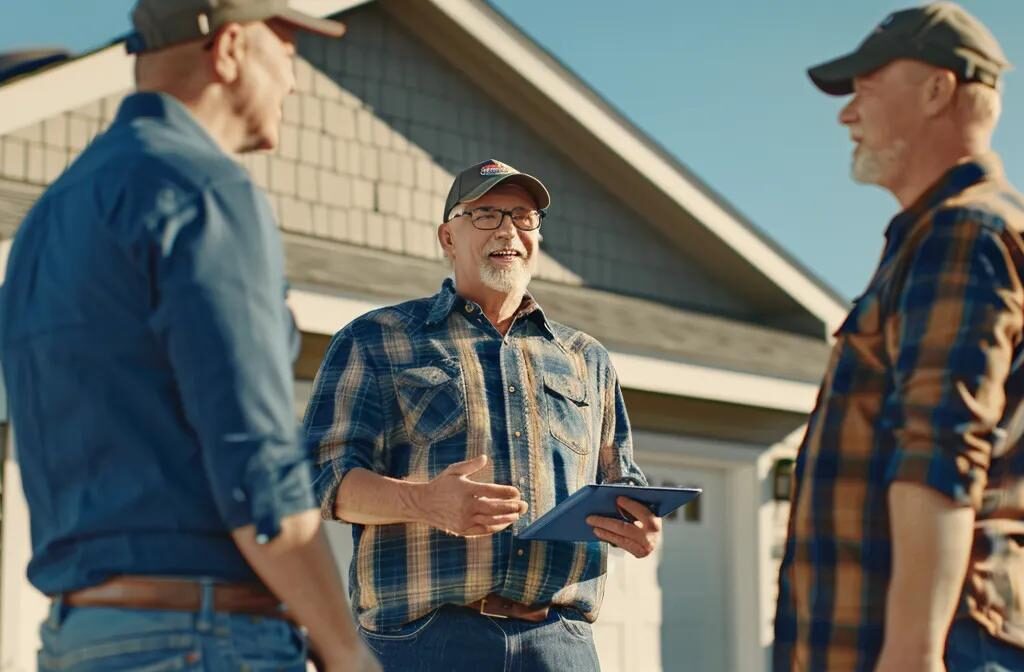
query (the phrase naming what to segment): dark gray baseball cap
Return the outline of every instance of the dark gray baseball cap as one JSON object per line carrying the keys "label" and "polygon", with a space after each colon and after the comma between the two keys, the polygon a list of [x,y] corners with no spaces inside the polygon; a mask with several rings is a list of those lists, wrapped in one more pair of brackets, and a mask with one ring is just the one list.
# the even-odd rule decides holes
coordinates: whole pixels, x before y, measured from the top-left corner
{"label": "dark gray baseball cap", "polygon": [[539,179],[524,173],[501,161],[492,158],[466,168],[455,177],[446,201],[442,221],[448,221],[451,210],[459,203],[467,203],[477,200],[499,184],[515,184],[521,186],[533,197],[537,208],[543,210],[549,207],[551,200],[549,192]]}
{"label": "dark gray baseball cap", "polygon": [[997,40],[979,20],[954,2],[936,2],[895,12],[884,19],[852,53],[810,68],[807,73],[818,88],[830,95],[847,95],[853,92],[853,79],[870,73],[898,59],[913,59],[951,70],[961,82],[978,82],[995,87],[1001,74],[1011,67]]}
{"label": "dark gray baseball cap", "polygon": [[239,23],[277,19],[300,30],[335,38],[344,34],[346,27],[340,22],[316,17],[291,8],[288,0],[138,0],[132,14],[134,33],[127,38],[126,47],[129,53],[152,51],[212,35],[223,25],[234,22]]}

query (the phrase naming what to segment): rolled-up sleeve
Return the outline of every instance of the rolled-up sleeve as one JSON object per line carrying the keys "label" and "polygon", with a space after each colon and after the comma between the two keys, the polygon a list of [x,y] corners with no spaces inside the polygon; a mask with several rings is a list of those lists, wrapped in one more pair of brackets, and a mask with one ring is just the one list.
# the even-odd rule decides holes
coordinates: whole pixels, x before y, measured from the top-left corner
{"label": "rolled-up sleeve", "polygon": [[344,476],[353,468],[362,468],[383,474],[385,470],[384,419],[376,376],[351,327],[346,327],[334,337],[315,379],[313,392],[304,420],[307,448],[314,456],[314,489],[324,519],[338,519],[334,514],[337,491]]}
{"label": "rolled-up sleeve", "polygon": [[894,372],[893,390],[886,400],[884,421],[891,423],[896,439],[886,470],[887,482],[902,481],[926,485],[963,505],[980,506],[994,444],[1001,439],[999,425],[1005,406],[1004,386],[1022,331],[1022,288],[1012,254],[1003,236],[1002,225],[988,214],[964,209],[947,209],[936,214],[910,265],[898,305],[886,326]]}
{"label": "rolled-up sleeve", "polygon": [[156,207],[147,228],[151,236],[154,311],[151,326],[164,344],[179,388],[184,415],[200,440],[202,462],[219,512],[229,530],[254,524],[261,542],[278,535],[282,518],[315,507],[312,494],[310,462],[303,449],[295,420],[290,350],[294,342],[295,327],[286,304],[281,245],[268,203],[252,185],[238,180],[210,187],[199,193],[185,194],[166,184],[154,193]]}

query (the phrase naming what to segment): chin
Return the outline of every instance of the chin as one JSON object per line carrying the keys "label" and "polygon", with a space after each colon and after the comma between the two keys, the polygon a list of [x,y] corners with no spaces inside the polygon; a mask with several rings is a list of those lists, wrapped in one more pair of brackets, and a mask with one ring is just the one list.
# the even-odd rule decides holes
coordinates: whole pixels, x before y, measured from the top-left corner
{"label": "chin", "polygon": [[524,269],[497,269],[488,265],[481,268],[480,279],[481,284],[495,291],[507,294],[520,293],[525,291],[531,279],[530,274]]}
{"label": "chin", "polygon": [[239,150],[240,153],[259,151],[267,151],[276,149],[278,145],[280,136],[279,127],[277,123],[268,122],[261,125],[255,125],[250,127],[246,138],[244,138],[242,146]]}

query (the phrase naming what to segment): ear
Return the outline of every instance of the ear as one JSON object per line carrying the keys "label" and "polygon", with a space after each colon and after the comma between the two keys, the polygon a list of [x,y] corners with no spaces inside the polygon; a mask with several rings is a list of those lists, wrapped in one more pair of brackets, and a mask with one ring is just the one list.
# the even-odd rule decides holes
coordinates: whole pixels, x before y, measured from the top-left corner
{"label": "ear", "polygon": [[925,81],[922,92],[923,102],[923,110],[928,117],[934,117],[941,113],[953,104],[957,85],[956,77],[952,71],[944,69],[938,69],[929,75]]}
{"label": "ear", "polygon": [[245,30],[239,23],[228,23],[217,30],[207,48],[209,52],[209,63],[217,81],[227,85],[235,83],[239,79],[244,54],[247,47]]}
{"label": "ear", "polygon": [[446,222],[439,225],[437,232],[438,240],[446,256],[453,257],[454,247],[454,243],[450,225],[450,222]]}

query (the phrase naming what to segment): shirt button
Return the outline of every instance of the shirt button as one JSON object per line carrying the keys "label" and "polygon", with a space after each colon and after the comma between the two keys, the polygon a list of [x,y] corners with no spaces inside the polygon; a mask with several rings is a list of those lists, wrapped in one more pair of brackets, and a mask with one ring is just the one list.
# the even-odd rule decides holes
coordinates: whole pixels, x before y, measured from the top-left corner
{"label": "shirt button", "polygon": [[262,545],[268,543],[269,539],[268,535],[261,533],[256,536],[255,540],[257,543]]}
{"label": "shirt button", "polygon": [[516,389],[515,386],[509,386],[508,391],[511,393],[515,393]]}
{"label": "shirt button", "polygon": [[524,554],[524,550],[522,549],[518,549],[516,552],[517,556],[522,557]]}
{"label": "shirt button", "polygon": [[516,431],[515,430],[514,435],[516,438],[520,438],[521,437],[521,433],[520,431]]}
{"label": "shirt button", "polygon": [[525,486],[526,484],[526,478],[524,477],[520,477],[518,480],[519,485],[521,486]]}
{"label": "shirt button", "polygon": [[464,309],[466,313],[471,313],[474,311],[474,307],[470,304],[468,304],[468,303],[464,305]]}

